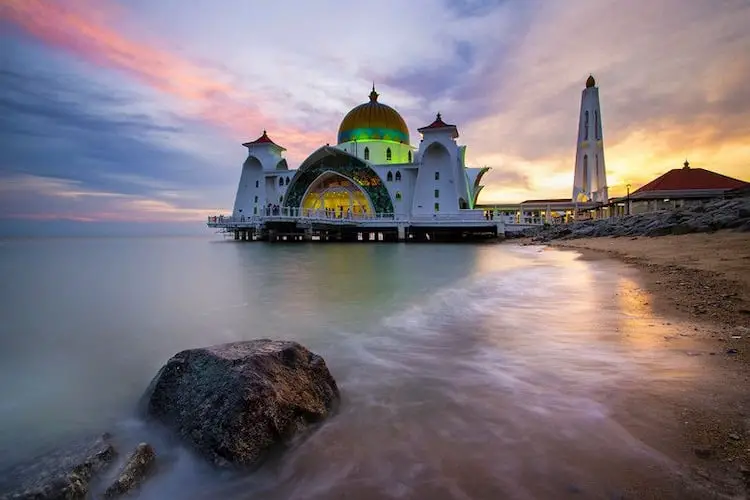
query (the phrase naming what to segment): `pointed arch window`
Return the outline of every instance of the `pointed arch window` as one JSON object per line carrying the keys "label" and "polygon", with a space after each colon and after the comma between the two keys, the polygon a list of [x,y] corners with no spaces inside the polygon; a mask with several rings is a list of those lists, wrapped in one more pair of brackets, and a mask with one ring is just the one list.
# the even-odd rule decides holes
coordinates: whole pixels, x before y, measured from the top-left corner
{"label": "pointed arch window", "polygon": [[365,147],[364,150],[364,159],[369,161],[370,157],[369,147]]}
{"label": "pointed arch window", "polygon": [[386,161],[390,162],[392,159],[392,153],[390,148],[387,148],[386,151]]}
{"label": "pointed arch window", "polygon": [[585,111],[585,115],[584,126],[585,129],[584,134],[584,140],[588,140],[589,138],[589,111]]}
{"label": "pointed arch window", "polygon": [[583,162],[582,183],[581,188],[584,193],[588,193],[589,189],[589,183],[588,160],[588,155],[584,155]]}
{"label": "pointed arch window", "polygon": [[259,186],[259,180],[256,180],[255,183],[255,187],[258,188]]}
{"label": "pointed arch window", "polygon": [[397,171],[395,175],[395,180],[396,182],[400,182],[402,177],[400,171]]}
{"label": "pointed arch window", "polygon": [[396,201],[401,201],[402,199],[402,195],[400,191],[397,191],[395,197]]}
{"label": "pointed arch window", "polygon": [[441,180],[440,179],[440,172],[438,171],[437,170],[434,174],[434,179],[437,181]]}
{"label": "pointed arch window", "polygon": [[595,122],[595,137],[598,141],[601,137],[600,136],[600,132],[599,115],[598,110],[594,110]]}
{"label": "pointed arch window", "polygon": [[284,179],[285,178],[281,177],[279,179],[279,186],[284,186]]}
{"label": "pointed arch window", "polygon": [[412,161],[412,152],[410,151],[408,151],[408,162],[411,163]]}
{"label": "pointed arch window", "polygon": [[289,185],[290,181],[290,178],[288,177],[286,177],[285,182],[286,185]]}
{"label": "pointed arch window", "polygon": [[597,191],[601,189],[599,173],[599,158],[597,153],[595,156],[595,169],[596,187]]}
{"label": "pointed arch window", "polygon": [[391,171],[388,171],[386,180],[388,181],[386,182],[392,182],[393,180],[393,175]]}

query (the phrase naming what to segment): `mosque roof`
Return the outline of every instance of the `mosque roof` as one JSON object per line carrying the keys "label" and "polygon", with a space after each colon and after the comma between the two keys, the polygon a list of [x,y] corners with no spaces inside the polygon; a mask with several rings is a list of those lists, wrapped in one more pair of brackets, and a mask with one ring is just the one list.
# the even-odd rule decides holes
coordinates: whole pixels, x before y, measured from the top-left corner
{"label": "mosque roof", "polygon": [[262,135],[257,139],[251,142],[243,143],[243,146],[247,147],[253,145],[269,144],[274,146],[282,150],[286,149],[277,144],[268,137],[266,130],[263,130]]}
{"label": "mosque roof", "polygon": [[437,113],[436,118],[432,123],[424,127],[419,128],[418,130],[420,133],[424,133],[424,131],[432,130],[447,129],[453,129],[453,138],[457,138],[458,134],[457,127],[454,125],[445,123],[442,119],[441,113]]}
{"label": "mosque roof", "polygon": [[351,141],[365,141],[380,140],[391,141],[409,145],[409,133],[408,128],[404,120],[396,110],[389,106],[378,102],[378,94],[373,86],[368,102],[364,103],[357,106],[347,113],[340,125],[338,133],[338,143],[340,144]]}

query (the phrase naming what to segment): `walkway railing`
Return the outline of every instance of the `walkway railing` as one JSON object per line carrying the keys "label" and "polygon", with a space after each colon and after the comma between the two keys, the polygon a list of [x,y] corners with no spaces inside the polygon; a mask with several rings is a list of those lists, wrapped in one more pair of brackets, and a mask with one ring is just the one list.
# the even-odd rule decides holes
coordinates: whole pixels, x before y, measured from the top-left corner
{"label": "walkway railing", "polygon": [[416,215],[409,217],[392,213],[353,213],[349,211],[306,209],[287,207],[266,208],[261,215],[223,215],[209,216],[207,221],[209,226],[220,226],[251,225],[269,221],[294,221],[327,222],[336,224],[345,223],[369,223],[376,224],[380,222],[395,223],[399,222],[452,224],[450,223],[472,223],[483,222],[488,220],[483,211],[479,210],[466,210],[458,214],[434,214]]}
{"label": "walkway railing", "polygon": [[392,213],[354,213],[347,211],[320,210],[285,207],[279,207],[265,210],[259,215],[254,215],[248,216],[242,215],[236,216],[226,215],[208,216],[208,224],[247,224],[271,220],[298,219],[337,221],[373,221],[382,220],[395,221],[400,220],[400,217]]}

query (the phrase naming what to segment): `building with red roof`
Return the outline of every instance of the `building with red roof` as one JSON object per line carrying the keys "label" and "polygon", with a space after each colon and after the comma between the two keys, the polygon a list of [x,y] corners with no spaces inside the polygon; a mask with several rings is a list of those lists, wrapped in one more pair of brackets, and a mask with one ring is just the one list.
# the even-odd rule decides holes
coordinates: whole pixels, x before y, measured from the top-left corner
{"label": "building with red roof", "polygon": [[629,196],[630,208],[630,213],[640,213],[666,209],[673,209],[703,202],[710,199],[721,198],[734,190],[741,190],[750,188],[750,183],[701,168],[692,168],[687,160],[682,168],[673,169],[644,185]]}

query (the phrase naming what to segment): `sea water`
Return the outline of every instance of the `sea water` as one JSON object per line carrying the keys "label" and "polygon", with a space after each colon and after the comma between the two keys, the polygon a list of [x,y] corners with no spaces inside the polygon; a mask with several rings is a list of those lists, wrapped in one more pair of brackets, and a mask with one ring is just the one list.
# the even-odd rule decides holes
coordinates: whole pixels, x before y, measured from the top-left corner
{"label": "sea water", "polygon": [[[3,240],[0,253],[0,467],[28,458],[72,436],[111,431],[129,446],[146,438],[155,445],[162,467],[142,489],[139,498],[319,499],[340,498],[615,498],[633,482],[659,483],[678,467],[665,455],[627,429],[638,426],[638,416],[622,410],[623,401],[637,400],[640,388],[689,384],[695,368],[690,358],[652,349],[656,334],[643,334],[654,323],[664,324],[639,296],[636,272],[612,261],[581,259],[577,253],[507,244],[274,244],[225,241],[215,238],[71,238]],[[253,338],[293,339],[324,356],[343,396],[339,412],[313,433],[251,475],[217,471],[139,419],[136,409],[139,397],[162,364],[179,350]]]}

